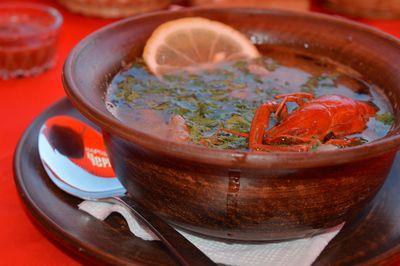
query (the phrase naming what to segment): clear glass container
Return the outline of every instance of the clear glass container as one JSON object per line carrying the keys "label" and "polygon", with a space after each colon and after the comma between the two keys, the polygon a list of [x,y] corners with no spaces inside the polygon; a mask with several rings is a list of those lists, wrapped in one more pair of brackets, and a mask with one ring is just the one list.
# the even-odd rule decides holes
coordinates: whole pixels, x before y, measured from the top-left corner
{"label": "clear glass container", "polygon": [[56,9],[44,5],[28,3],[9,3],[7,4],[0,4],[0,79],[7,79],[30,76],[36,75],[54,66],[56,58],[56,53],[59,33],[63,20],[61,15]]}
{"label": "clear glass container", "polygon": [[84,15],[105,18],[120,18],[134,15],[157,10],[167,8],[170,4],[172,0],[57,0],[58,2],[70,11]]}

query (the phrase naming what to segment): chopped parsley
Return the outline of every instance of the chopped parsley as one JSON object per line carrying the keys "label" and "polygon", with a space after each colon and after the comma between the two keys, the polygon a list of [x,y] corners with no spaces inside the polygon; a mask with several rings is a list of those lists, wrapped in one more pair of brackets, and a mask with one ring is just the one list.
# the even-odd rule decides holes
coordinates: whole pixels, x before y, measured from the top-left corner
{"label": "chopped parsley", "polygon": [[390,125],[390,126],[394,124],[395,120],[395,118],[393,114],[389,112],[387,112],[380,114],[376,115],[376,120],[383,123],[385,125]]}
{"label": "chopped parsley", "polygon": [[[219,149],[248,149],[248,139],[219,129],[223,128],[237,132],[248,133],[255,111],[263,103],[274,99],[275,95],[299,91],[312,93],[316,95],[331,93],[338,87],[337,80],[339,73],[333,71],[321,72],[313,76],[306,73],[307,81],[303,84],[298,81],[293,81],[290,75],[283,77],[273,73],[282,67],[278,61],[268,57],[261,57],[253,60],[241,60],[223,63],[221,67],[202,70],[195,73],[183,72],[165,75],[161,79],[150,74],[141,58],[132,63],[131,67],[123,70],[114,79],[107,95],[109,103],[115,106],[129,107],[132,111],[150,109],[160,112],[166,123],[171,115],[179,115],[183,117],[190,132],[189,138],[193,143]],[[372,119],[381,125],[393,125],[395,118],[391,112],[383,112]],[[288,103],[289,113],[298,106],[293,103]],[[270,120],[270,126],[276,124],[277,120],[272,116]]]}

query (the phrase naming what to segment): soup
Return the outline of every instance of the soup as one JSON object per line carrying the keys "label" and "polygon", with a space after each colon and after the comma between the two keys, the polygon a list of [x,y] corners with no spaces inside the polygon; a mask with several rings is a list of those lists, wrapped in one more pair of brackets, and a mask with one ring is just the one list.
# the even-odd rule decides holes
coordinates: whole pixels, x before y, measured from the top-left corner
{"label": "soup", "polygon": [[[199,70],[195,72],[183,71],[166,75],[161,78],[152,75],[146,67],[142,59],[137,59],[115,76],[106,94],[106,104],[108,109],[115,117],[139,131],[162,138],[188,142],[213,148],[226,149],[247,150],[249,146],[249,139],[246,134],[250,131],[253,118],[258,107],[269,101],[277,101],[274,96],[290,93],[310,93],[316,97],[333,94],[346,96],[358,101],[368,102],[377,107],[377,113],[366,122],[366,128],[361,132],[345,136],[356,140],[350,145],[357,145],[378,139],[387,134],[393,123],[394,119],[390,105],[380,89],[363,79],[361,75],[353,70],[324,58],[316,58],[290,50],[280,49],[266,45],[257,47],[263,56],[255,59],[224,62],[210,68]],[[289,115],[299,108],[298,102],[286,102]],[[281,122],[272,113],[268,124],[270,129]],[[324,140],[313,143],[313,149],[319,149]],[[287,145],[287,143],[275,143],[272,145]]]}

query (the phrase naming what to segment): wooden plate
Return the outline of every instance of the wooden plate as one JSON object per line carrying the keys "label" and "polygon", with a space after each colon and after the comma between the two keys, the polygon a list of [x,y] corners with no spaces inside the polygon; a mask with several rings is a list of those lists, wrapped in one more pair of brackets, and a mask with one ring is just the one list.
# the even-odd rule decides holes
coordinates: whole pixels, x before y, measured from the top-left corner
{"label": "wooden plate", "polygon": [[[21,197],[33,219],[49,238],[62,246],[66,252],[71,252],[80,259],[103,264],[124,265],[134,264],[157,265],[177,265],[176,261],[171,257],[161,243],[154,241],[144,241],[130,234],[125,221],[117,215],[112,216],[104,222],[100,221],[86,213],[77,209],[77,205],[80,200],[60,190],[51,183],[41,165],[37,148],[37,138],[40,127],[47,118],[56,115],[70,115],[90,123],[78,113],[67,100],[63,99],[51,107],[37,118],[26,131],[17,148],[14,163],[14,170],[15,180]],[[381,265],[400,261],[400,155],[398,154],[386,183],[374,200],[352,221],[348,221],[342,230],[329,244],[317,259],[313,265],[351,265],[359,263],[365,263],[369,265]]]}

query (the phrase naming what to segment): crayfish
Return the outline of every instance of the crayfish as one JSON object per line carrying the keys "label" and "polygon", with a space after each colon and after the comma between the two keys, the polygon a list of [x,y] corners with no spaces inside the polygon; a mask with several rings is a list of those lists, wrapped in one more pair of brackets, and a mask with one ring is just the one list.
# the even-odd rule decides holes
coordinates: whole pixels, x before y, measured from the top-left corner
{"label": "crayfish", "polygon": [[[324,95],[316,98],[310,93],[289,93],[275,96],[275,99],[283,99],[279,102],[275,101],[269,101],[264,103],[257,109],[251,122],[250,132],[246,133],[236,132],[226,129],[221,130],[244,137],[248,137],[249,149],[253,151],[307,151],[321,143],[334,145],[339,147],[352,146],[356,138],[344,138],[350,135],[360,133],[365,129],[369,118],[374,116],[379,109],[371,103],[355,100],[345,96],[333,94]],[[278,120],[278,124],[268,129],[271,112],[275,114]],[[294,102],[299,106],[289,114],[286,102]]]}

